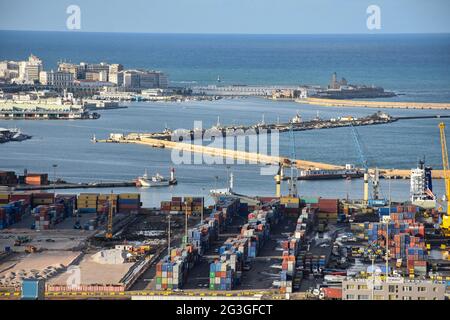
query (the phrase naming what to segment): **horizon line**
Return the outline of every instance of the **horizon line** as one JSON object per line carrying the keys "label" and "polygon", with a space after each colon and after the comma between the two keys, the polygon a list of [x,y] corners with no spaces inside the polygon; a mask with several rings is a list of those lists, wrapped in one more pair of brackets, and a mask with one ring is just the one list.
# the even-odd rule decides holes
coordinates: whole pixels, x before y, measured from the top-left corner
{"label": "horizon line", "polygon": [[35,32],[58,33],[67,33],[98,34],[140,34],[163,35],[244,35],[267,36],[285,36],[308,35],[327,35],[331,36],[348,35],[366,35],[370,36],[395,35],[450,35],[450,31],[434,32],[376,32],[378,31],[370,32],[354,32],[332,33],[250,33],[206,32],[201,33],[199,32],[151,32],[129,31],[93,31],[71,30],[34,30],[22,29],[24,30],[16,29],[0,29],[0,32]]}

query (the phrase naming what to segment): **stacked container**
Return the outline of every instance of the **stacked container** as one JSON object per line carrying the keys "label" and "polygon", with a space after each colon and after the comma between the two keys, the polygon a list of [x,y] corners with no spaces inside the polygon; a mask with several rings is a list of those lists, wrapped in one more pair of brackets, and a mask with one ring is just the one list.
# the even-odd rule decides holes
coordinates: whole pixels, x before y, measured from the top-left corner
{"label": "stacked container", "polygon": [[140,200],[140,194],[138,193],[127,193],[123,194],[119,194],[118,201],[117,212],[124,213],[131,213],[135,214],[139,213],[142,204]]}
{"label": "stacked container", "polygon": [[[228,242],[227,244],[221,247],[220,252],[220,257],[210,264],[210,277],[209,286],[210,290],[232,290],[235,286],[239,285],[241,280],[242,274],[242,269],[244,264],[244,260],[243,253],[239,250],[239,246],[232,245]],[[228,249],[224,250],[227,246]]]}
{"label": "stacked container", "polygon": [[57,204],[48,206],[42,205],[34,208],[33,212],[35,217],[35,221],[34,228],[37,230],[46,230],[51,228],[51,226],[55,225],[61,222],[65,217],[65,211],[64,204]]}
{"label": "stacked container", "polygon": [[282,269],[280,273],[280,293],[292,293],[292,286],[296,271],[296,255],[291,255],[290,256],[289,251],[283,251],[282,260]]}
{"label": "stacked container", "polygon": [[30,193],[12,193],[10,196],[10,202],[21,201],[23,201],[25,205],[29,207],[31,209],[33,197],[34,196]]}
{"label": "stacked container", "polygon": [[182,198],[180,197],[172,197],[170,209],[171,214],[172,213],[177,213],[181,212],[182,208]]}
{"label": "stacked container", "polygon": [[160,208],[162,213],[169,214],[171,210],[171,201],[161,201]]}
{"label": "stacked container", "polygon": [[234,288],[235,275],[232,266],[232,262],[228,261],[223,261],[217,260],[210,264],[209,290],[226,290],[228,291]]}
{"label": "stacked container", "polygon": [[306,272],[310,272],[319,271],[319,269],[323,269],[325,267],[326,261],[325,262],[326,257],[323,255],[313,255],[309,253],[305,253],[304,267],[304,271]]}
{"label": "stacked container", "polygon": [[113,208],[117,208],[117,203],[118,195],[116,194],[101,194],[98,196],[97,209],[97,213],[100,214],[108,214],[109,206],[112,201],[112,204]]}
{"label": "stacked container", "polygon": [[219,214],[220,218],[219,228],[222,230],[233,221],[233,218],[238,214],[240,206],[240,201],[238,198],[224,197],[220,197],[216,203],[215,207],[216,211],[212,214]]}
{"label": "stacked container", "polygon": [[292,216],[297,217],[299,213],[300,207],[300,199],[296,197],[281,197],[280,200],[280,204],[283,206],[284,210],[283,208],[284,213],[288,216]]}
{"label": "stacked container", "polygon": [[13,186],[17,185],[18,183],[18,179],[14,171],[0,171],[0,185]]}
{"label": "stacked container", "polygon": [[337,199],[324,199],[320,198],[318,202],[318,207],[319,211],[318,216],[319,222],[334,223],[336,223],[338,218],[339,210],[339,200]]}
{"label": "stacked container", "polygon": [[203,206],[204,199],[201,197],[185,197],[182,204],[182,211],[188,213],[188,215],[195,214],[201,214],[201,213]]}
{"label": "stacked container", "polygon": [[411,245],[407,250],[407,269],[409,274],[418,275],[426,275],[427,271],[426,253],[426,249],[419,243],[415,244],[411,243]]}
{"label": "stacked container", "polygon": [[210,246],[211,242],[217,239],[218,234],[217,233],[217,222],[213,219],[207,219],[204,223],[192,229],[188,230],[188,243],[190,243],[197,249],[199,254],[203,255]]}
{"label": "stacked container", "polygon": [[4,205],[9,203],[10,197],[10,193],[0,193],[0,205]]}
{"label": "stacked container", "polygon": [[39,192],[37,193],[33,193],[32,202],[32,206],[33,208],[40,205],[49,205],[54,203],[54,199],[55,197],[54,193]]}
{"label": "stacked container", "polygon": [[77,197],[76,195],[64,194],[58,194],[55,199],[55,203],[58,204],[62,204],[64,208],[64,212],[63,214],[64,218],[70,217],[74,215],[75,210],[77,202]]}
{"label": "stacked container", "polygon": [[189,270],[193,268],[198,259],[198,254],[196,250],[192,245],[189,245],[184,248],[175,248],[171,250],[170,256],[167,256],[156,265],[156,290],[165,290],[180,289],[185,283]]}
{"label": "stacked container", "polygon": [[29,204],[27,204],[22,200],[18,201],[12,202],[4,205],[0,205],[0,230],[8,227],[22,220],[23,216],[30,213],[30,208]]}
{"label": "stacked container", "polygon": [[94,193],[82,193],[78,195],[77,203],[78,213],[96,213],[97,211],[98,194]]}

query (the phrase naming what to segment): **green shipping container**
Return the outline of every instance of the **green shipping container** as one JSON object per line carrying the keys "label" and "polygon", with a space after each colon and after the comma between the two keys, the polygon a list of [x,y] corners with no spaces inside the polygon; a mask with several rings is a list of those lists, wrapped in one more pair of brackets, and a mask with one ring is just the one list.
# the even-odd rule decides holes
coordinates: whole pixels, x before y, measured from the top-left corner
{"label": "green shipping container", "polygon": [[162,280],[162,278],[158,277],[156,279],[156,283],[159,284],[161,284]]}
{"label": "green shipping container", "polygon": [[319,202],[319,198],[315,197],[303,197],[305,198],[301,198],[301,202],[305,204],[317,204]]}
{"label": "green shipping container", "polygon": [[214,278],[215,276],[215,272],[210,272],[210,278]]}

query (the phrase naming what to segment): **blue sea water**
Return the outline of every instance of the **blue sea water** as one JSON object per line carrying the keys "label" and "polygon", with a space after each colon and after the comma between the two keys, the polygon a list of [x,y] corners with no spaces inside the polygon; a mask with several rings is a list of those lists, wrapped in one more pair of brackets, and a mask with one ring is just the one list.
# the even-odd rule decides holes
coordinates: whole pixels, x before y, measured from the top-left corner
{"label": "blue sea water", "polygon": [[[403,94],[397,100],[424,101],[450,101],[450,35],[302,36],[98,34],[38,32],[12,32],[0,31],[0,59],[16,60],[25,58],[31,53],[43,58],[46,69],[55,68],[57,60],[122,63],[127,68],[146,68],[163,70],[168,73],[173,84],[212,84],[219,74],[224,84],[292,84],[309,83],[326,85],[333,70],[353,83],[376,84]],[[306,120],[315,117],[318,111],[323,118],[351,115],[359,117],[374,113],[376,109],[323,107],[252,98],[208,102],[190,101],[179,103],[129,103],[129,109],[103,111],[101,119],[80,121],[0,121],[0,127],[18,127],[34,137],[28,141],[0,145],[0,168],[21,171],[27,167],[30,171],[52,172],[51,164],[58,164],[57,176],[70,181],[113,181],[136,178],[147,168],[149,172],[167,174],[171,164],[171,150],[153,149],[137,145],[93,144],[89,141],[94,133],[100,139],[112,132],[159,131],[167,124],[171,128],[192,128],[195,120],[202,121],[205,128],[213,125],[219,116],[222,124],[252,124],[260,121],[264,113],[266,122],[287,121],[298,111]],[[435,168],[441,168],[441,153],[439,141],[438,119],[400,121],[390,124],[358,128],[370,166],[409,169],[416,166],[417,160],[425,155],[427,163]],[[155,205],[173,195],[206,195],[211,188],[225,186],[228,172],[234,171],[236,191],[247,194],[273,195],[275,188],[273,176],[260,176],[260,167],[255,165],[175,165],[179,186],[162,189],[135,189],[141,193],[145,205]],[[295,132],[295,150],[298,158],[337,164],[358,163],[358,154],[349,128]],[[299,183],[300,194],[310,196],[339,197],[362,197],[362,179],[349,181],[303,181]],[[409,180],[392,181],[393,199],[407,199],[409,195]],[[392,110],[388,113],[396,116],[437,114],[428,110]],[[291,145],[289,134],[281,134],[280,139],[280,154],[291,155]],[[443,181],[435,181],[435,192],[443,195]],[[387,193],[387,183],[382,181],[383,193]],[[87,190],[68,190],[69,193]]]}

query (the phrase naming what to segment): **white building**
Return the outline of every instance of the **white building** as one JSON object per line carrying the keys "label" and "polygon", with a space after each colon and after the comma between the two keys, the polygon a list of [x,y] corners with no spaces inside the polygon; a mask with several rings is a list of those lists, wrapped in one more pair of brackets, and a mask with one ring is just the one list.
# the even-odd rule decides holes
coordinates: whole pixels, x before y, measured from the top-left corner
{"label": "white building", "polygon": [[58,87],[66,88],[71,87],[74,85],[74,76],[72,73],[68,72],[63,72],[59,71],[55,72],[53,70],[49,72],[44,71],[40,72],[39,78],[39,82],[44,85],[50,85]]}

